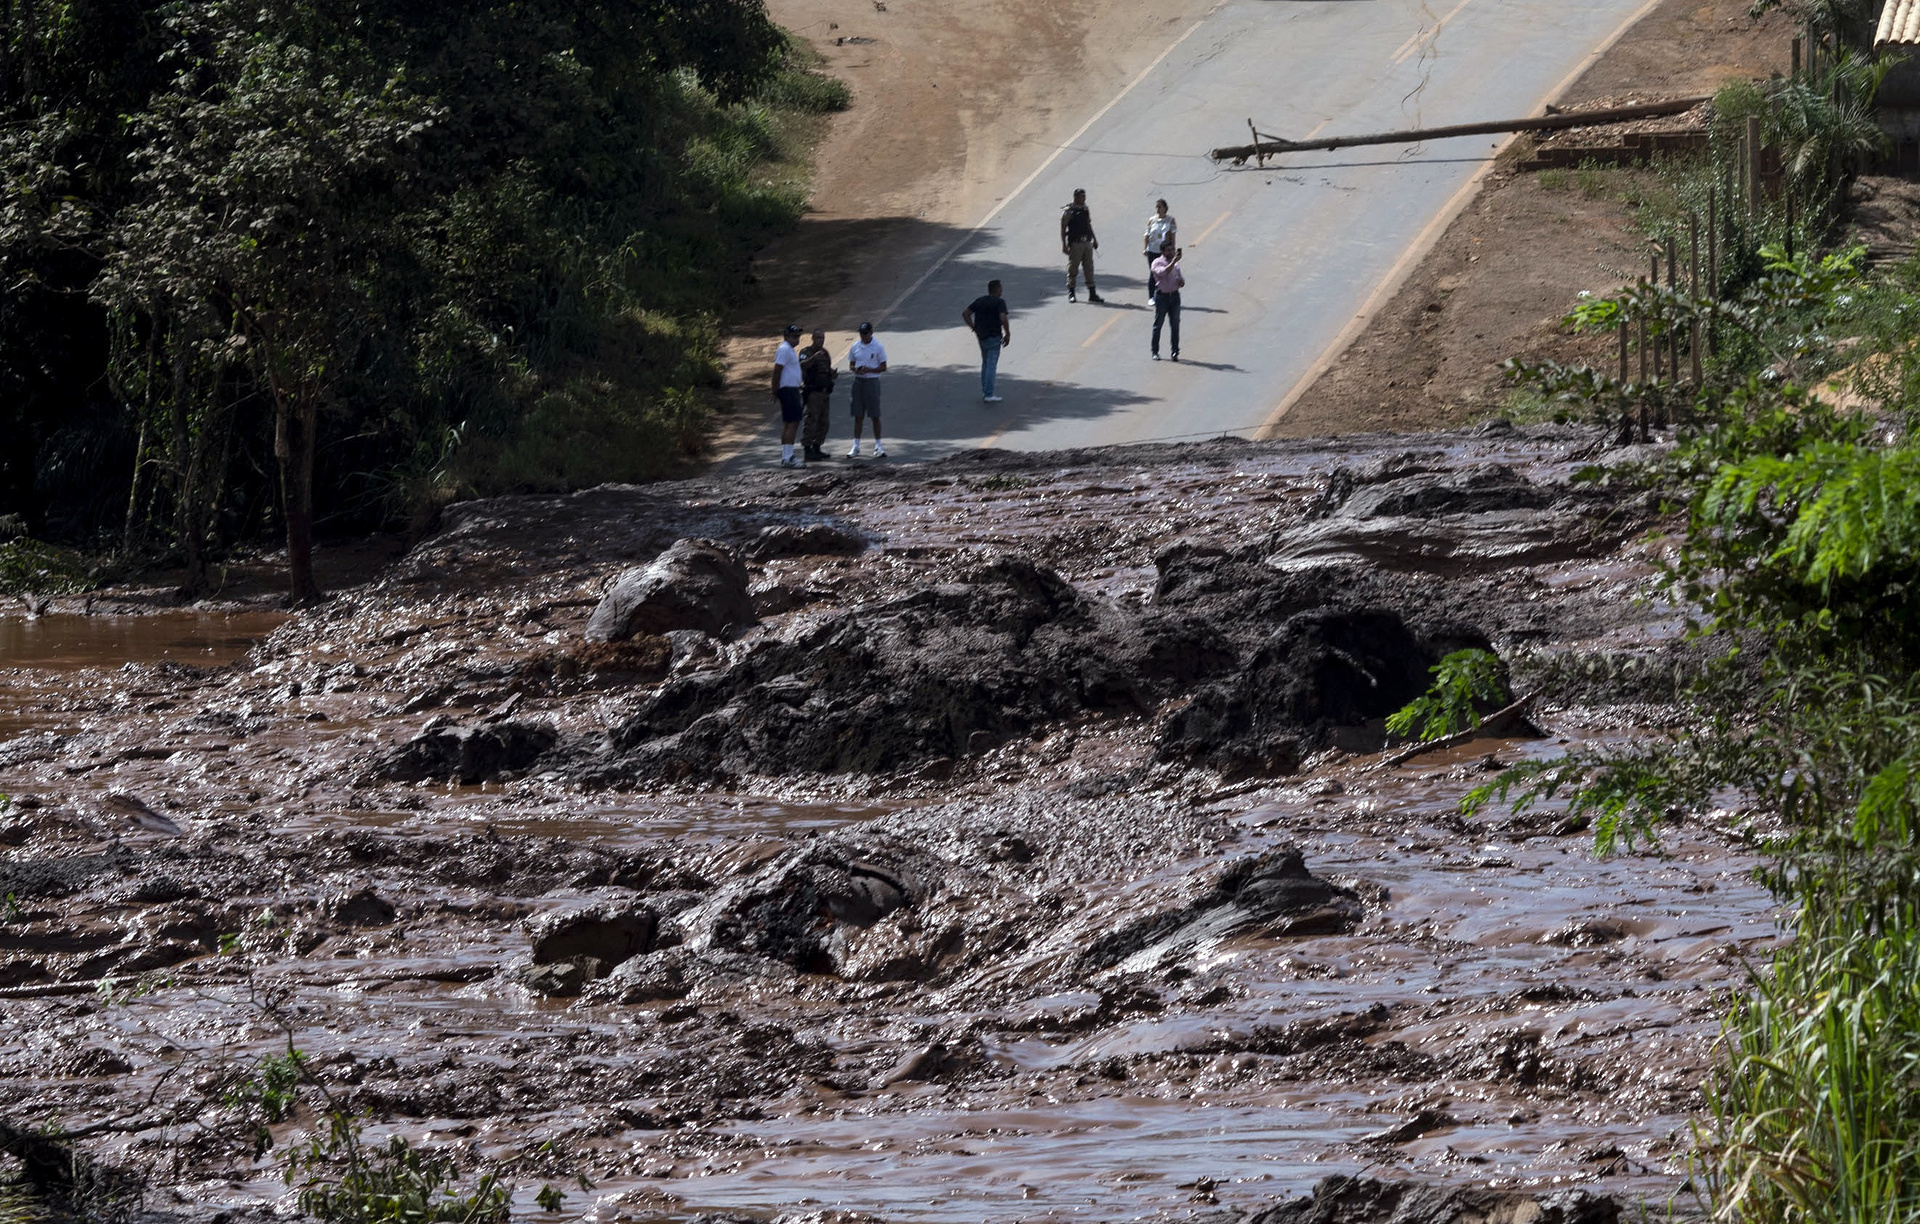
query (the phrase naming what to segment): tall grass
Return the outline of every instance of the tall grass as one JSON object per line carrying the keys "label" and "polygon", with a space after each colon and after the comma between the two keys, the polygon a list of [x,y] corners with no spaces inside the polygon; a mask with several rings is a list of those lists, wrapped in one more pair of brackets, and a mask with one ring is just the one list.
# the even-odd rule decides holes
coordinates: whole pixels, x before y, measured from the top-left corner
{"label": "tall grass", "polygon": [[1722,1061],[1708,1093],[1710,1119],[1698,1136],[1698,1170],[1716,1219],[1743,1224],[1903,1224],[1920,1218],[1920,914],[1915,913],[1916,879],[1903,880],[1905,895],[1893,905],[1831,904],[1829,894],[1854,889],[1847,860],[1808,870],[1800,881],[1801,911],[1792,943],[1777,952],[1768,968],[1752,975],[1751,993],[1736,1000],[1727,1018]]}

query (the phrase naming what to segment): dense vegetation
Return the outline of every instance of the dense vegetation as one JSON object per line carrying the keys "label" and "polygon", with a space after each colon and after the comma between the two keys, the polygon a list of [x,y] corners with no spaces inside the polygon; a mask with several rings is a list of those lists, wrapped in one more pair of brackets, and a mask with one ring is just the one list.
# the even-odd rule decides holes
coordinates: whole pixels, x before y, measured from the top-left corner
{"label": "dense vegetation", "polygon": [[[1913,598],[1920,589],[1920,260],[1870,276],[1857,249],[1808,250],[1833,221],[1836,176],[1861,138],[1856,103],[1874,82],[1841,56],[1832,77],[1725,94],[1722,111],[1761,110],[1768,137],[1786,150],[1789,175],[1759,216],[1731,221],[1726,278],[1697,296],[1662,290],[1655,308],[1663,325],[1718,337],[1699,384],[1677,383],[1678,446],[1650,467],[1591,473],[1597,479],[1639,481],[1666,494],[1686,522],[1666,573],[1674,596],[1693,609],[1695,639],[1715,661],[1686,692],[1682,731],[1626,751],[1589,751],[1517,768],[1469,800],[1532,803],[1559,796],[1593,817],[1602,850],[1658,841],[1665,823],[1735,803],[1766,864],[1762,876],[1784,903],[1791,935],[1732,1003],[1696,1151],[1696,1179],[1717,1219],[1746,1222],[1905,1221],[1920,1218],[1920,678],[1920,620]],[[1611,416],[1645,393],[1591,369],[1513,367],[1544,391]],[[1571,322],[1606,327],[1643,302],[1643,289],[1583,303]],[[1729,179],[1724,144],[1711,159],[1667,170],[1675,186]]]}
{"label": "dense vegetation", "polygon": [[746,291],[750,251],[797,216],[801,195],[776,164],[795,114],[845,105],[844,89],[805,70],[759,0],[332,0],[0,0],[0,431],[0,514],[37,537],[131,552],[172,551],[200,586],[210,556],[233,542],[285,530],[295,598],[316,594],[305,550],[313,530],[394,524],[457,495],[656,475],[696,448],[718,370],[716,314]]}

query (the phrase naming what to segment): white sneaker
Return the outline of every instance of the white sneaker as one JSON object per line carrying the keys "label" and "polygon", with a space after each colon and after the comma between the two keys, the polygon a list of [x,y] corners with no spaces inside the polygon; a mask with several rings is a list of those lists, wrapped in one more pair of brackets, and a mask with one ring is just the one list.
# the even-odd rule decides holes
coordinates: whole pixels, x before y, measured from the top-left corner
{"label": "white sneaker", "polygon": [[885,457],[886,452],[883,446],[878,442],[876,442],[873,449],[872,453],[874,457]]}
{"label": "white sneaker", "polygon": [[856,442],[852,446],[848,453],[848,458],[857,458],[861,456],[862,452],[860,443]]}
{"label": "white sneaker", "polygon": [[1002,402],[1004,398],[997,395],[983,396],[983,402],[992,403]]}

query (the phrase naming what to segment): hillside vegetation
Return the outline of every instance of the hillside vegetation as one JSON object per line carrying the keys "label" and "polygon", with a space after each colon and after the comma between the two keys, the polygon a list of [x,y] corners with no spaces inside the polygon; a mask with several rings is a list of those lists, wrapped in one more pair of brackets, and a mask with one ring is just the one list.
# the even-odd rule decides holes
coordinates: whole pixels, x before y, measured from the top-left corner
{"label": "hillside vegetation", "polygon": [[203,585],[209,559],[236,541],[285,531],[295,599],[316,596],[307,552],[312,533],[401,523],[457,496],[649,477],[696,450],[718,372],[717,313],[751,290],[750,252],[796,218],[802,201],[790,150],[811,114],[845,105],[844,87],[808,71],[758,0],[467,1],[418,0],[11,0],[0,20],[0,430],[0,510],[38,538],[184,560],[190,588]]}

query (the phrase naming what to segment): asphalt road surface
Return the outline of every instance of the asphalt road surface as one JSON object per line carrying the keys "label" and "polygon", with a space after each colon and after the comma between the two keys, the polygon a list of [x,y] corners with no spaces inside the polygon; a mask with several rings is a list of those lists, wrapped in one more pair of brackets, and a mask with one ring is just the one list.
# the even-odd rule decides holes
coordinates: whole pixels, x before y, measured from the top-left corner
{"label": "asphalt road surface", "polygon": [[[1247,142],[1249,116],[1266,132],[1296,139],[1534,115],[1642,11],[1645,0],[1225,0],[1196,25],[1168,29],[1169,50],[1007,195],[978,226],[895,273],[890,299],[851,309],[875,320],[891,361],[883,392],[890,457],[922,460],[981,446],[1031,450],[1253,433],[1268,425],[1464,201],[1504,137],[1476,137],[1295,155],[1237,168],[1205,158],[1209,147]],[[1142,232],[1157,197],[1168,198],[1186,253],[1182,361],[1151,361]],[[1096,258],[1103,305],[1067,302],[1059,213],[1077,186],[1087,189],[1101,246]],[[999,404],[982,400],[976,340],[960,325],[960,312],[994,278],[1004,281],[1014,336],[999,366]],[[845,454],[847,377],[834,403],[833,445]],[[770,449],[759,445],[739,459],[762,463]]]}

